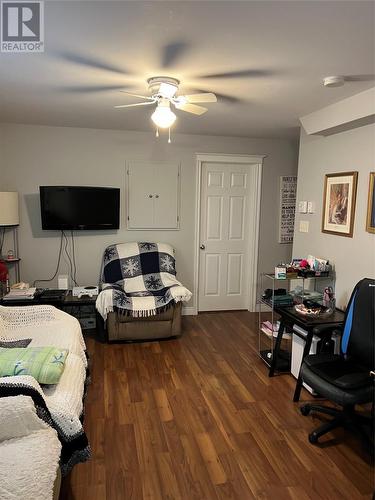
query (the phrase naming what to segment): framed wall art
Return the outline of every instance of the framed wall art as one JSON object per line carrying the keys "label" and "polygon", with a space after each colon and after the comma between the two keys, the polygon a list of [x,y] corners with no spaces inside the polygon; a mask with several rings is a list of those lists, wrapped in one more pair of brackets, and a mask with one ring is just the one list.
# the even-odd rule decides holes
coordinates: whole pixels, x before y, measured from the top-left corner
{"label": "framed wall art", "polygon": [[345,172],[341,173],[326,174],[325,179],[323,202],[322,232],[349,237],[353,236],[354,221],[355,215],[356,196],[358,172]]}
{"label": "framed wall art", "polygon": [[368,201],[367,215],[366,230],[371,233],[375,233],[375,172],[370,172],[369,184]]}

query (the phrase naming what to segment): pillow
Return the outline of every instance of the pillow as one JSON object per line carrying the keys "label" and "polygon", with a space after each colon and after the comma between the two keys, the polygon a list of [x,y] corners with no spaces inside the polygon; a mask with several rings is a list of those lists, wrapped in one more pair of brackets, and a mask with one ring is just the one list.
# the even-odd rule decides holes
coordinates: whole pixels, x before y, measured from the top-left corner
{"label": "pillow", "polygon": [[0,376],[32,375],[40,384],[45,384],[50,385],[58,383],[64,369],[66,358],[69,350],[52,347],[33,347],[31,348],[14,348],[10,349],[4,348],[0,348]]}
{"label": "pillow", "polygon": [[0,340],[0,348],[24,348],[28,347],[28,346],[32,340],[31,338],[29,339],[24,339],[8,341]]}

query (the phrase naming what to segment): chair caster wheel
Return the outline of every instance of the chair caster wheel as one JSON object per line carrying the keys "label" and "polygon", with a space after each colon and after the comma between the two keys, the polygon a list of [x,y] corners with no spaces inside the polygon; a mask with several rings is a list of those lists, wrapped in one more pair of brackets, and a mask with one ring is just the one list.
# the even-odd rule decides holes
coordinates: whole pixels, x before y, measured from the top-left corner
{"label": "chair caster wheel", "polygon": [[313,432],[308,435],[309,442],[312,444],[316,444],[318,442],[318,438],[319,436],[314,432]]}
{"label": "chair caster wheel", "polygon": [[300,411],[303,416],[307,416],[309,415],[311,410],[309,406],[310,405],[304,405],[300,407]]}

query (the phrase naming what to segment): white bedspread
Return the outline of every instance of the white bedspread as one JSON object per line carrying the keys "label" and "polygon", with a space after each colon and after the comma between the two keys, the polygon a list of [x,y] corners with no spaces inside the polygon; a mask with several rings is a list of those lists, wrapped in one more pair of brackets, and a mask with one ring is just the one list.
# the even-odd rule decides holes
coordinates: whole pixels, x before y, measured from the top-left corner
{"label": "white bedspread", "polygon": [[0,305],[0,340],[16,340],[28,338],[32,339],[29,347],[52,346],[68,349],[70,353],[77,355],[81,358],[85,366],[87,366],[87,362],[85,354],[85,345],[80,325],[77,319],[70,315],[51,306],[41,306],[5,307]]}
{"label": "white bedspread", "polygon": [[0,500],[51,500],[53,493],[53,488],[59,463],[61,448],[56,431],[38,418],[32,399],[26,396],[0,398]]}

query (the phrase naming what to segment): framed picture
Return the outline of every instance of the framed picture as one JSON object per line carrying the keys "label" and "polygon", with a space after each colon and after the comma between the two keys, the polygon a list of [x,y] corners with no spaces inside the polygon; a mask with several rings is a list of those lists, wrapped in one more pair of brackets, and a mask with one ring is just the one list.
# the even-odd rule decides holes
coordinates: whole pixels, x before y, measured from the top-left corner
{"label": "framed picture", "polygon": [[357,184],[358,172],[346,172],[342,173],[326,174],[325,179],[323,206],[322,232],[349,237],[353,237]]}
{"label": "framed picture", "polygon": [[370,172],[368,200],[367,217],[366,230],[371,233],[375,233],[375,172]]}

